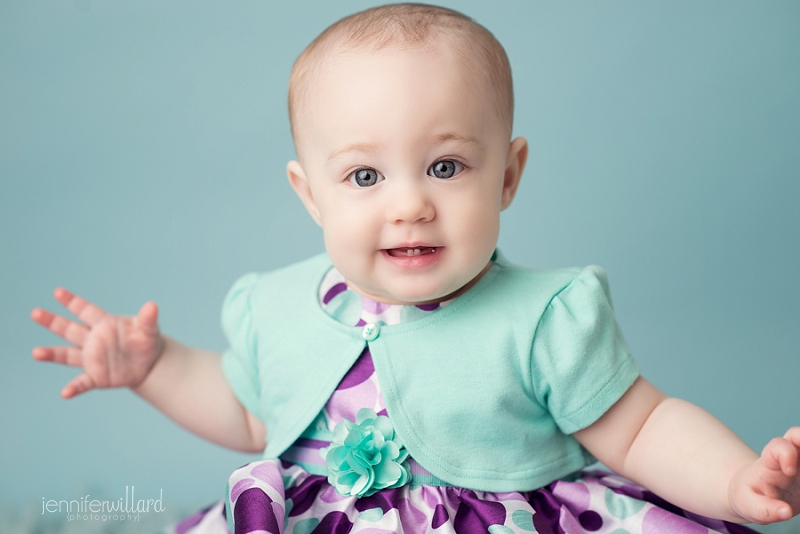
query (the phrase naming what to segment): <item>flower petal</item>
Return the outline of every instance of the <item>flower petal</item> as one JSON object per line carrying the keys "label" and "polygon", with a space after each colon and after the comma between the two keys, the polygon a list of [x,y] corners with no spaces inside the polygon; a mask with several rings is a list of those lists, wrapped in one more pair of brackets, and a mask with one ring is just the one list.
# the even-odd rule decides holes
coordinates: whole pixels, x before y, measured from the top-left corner
{"label": "flower petal", "polygon": [[398,487],[407,483],[411,478],[410,471],[405,462],[409,454],[394,430],[387,416],[378,416],[372,409],[364,408],[358,411],[355,423],[345,419],[336,425],[332,444],[319,452],[325,460],[328,470],[328,480],[340,494],[360,497],[372,495],[381,489]]}
{"label": "flower petal", "polygon": [[372,424],[375,429],[379,431],[385,440],[393,440],[395,436],[394,435],[394,429],[388,417],[383,416],[379,416],[374,420]]}
{"label": "flower petal", "polygon": [[357,412],[355,424],[360,425],[365,421],[372,419],[373,420],[378,417],[376,413],[372,410],[368,408],[362,408]]}
{"label": "flower petal", "polygon": [[363,496],[367,490],[369,490],[374,480],[374,476],[371,472],[363,475],[357,480],[350,490],[350,494],[353,495]]}
{"label": "flower petal", "polygon": [[402,470],[399,465],[391,461],[386,461],[377,466],[376,465],[375,474],[376,486],[387,487],[398,481],[402,475]]}

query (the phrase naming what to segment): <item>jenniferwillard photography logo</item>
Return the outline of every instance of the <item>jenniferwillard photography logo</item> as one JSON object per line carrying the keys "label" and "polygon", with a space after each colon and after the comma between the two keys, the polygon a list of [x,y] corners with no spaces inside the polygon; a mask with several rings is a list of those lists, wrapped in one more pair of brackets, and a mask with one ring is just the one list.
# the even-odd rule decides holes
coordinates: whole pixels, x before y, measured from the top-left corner
{"label": "jenniferwillard photography logo", "polygon": [[165,510],[163,502],[163,489],[159,490],[158,498],[137,498],[134,486],[125,486],[125,496],[115,500],[107,500],[93,499],[89,494],[77,500],[48,500],[42,497],[42,516],[46,513],[61,513],[67,515],[67,521],[140,521],[142,513],[159,513]]}

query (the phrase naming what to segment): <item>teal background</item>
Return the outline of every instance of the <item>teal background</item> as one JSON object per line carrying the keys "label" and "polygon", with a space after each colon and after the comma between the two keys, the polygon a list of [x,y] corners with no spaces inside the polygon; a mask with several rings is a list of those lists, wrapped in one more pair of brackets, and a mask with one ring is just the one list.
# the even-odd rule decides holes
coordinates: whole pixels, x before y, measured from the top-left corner
{"label": "teal background", "polygon": [[[228,472],[255,457],[226,451],[191,436],[127,390],[100,391],[65,402],[57,393],[77,371],[31,360],[30,349],[59,341],[27,318],[33,306],[59,309],[50,292],[61,284],[115,313],[132,314],[150,298],[160,304],[162,330],[188,344],[218,350],[226,348],[218,323],[221,300],[230,284],[245,271],[273,269],[323,250],[321,235],[285,181],[285,163],[294,157],[285,104],[287,78],[295,57],[328,24],[373,2],[103,2],[0,2],[0,333],[3,369],[0,379],[0,503],[40,506],[41,499],[75,499],[87,493],[116,495],[132,484],[144,494],[163,490],[165,506],[201,506],[223,495]],[[720,418],[756,449],[800,420],[800,327],[799,224],[800,174],[800,2],[680,1],[646,2],[444,2],[487,26],[505,46],[513,67],[517,105],[514,131],[531,141],[530,158],[518,196],[504,216],[500,245],[512,262],[542,268],[598,263],[608,271],[619,320],[645,375],[667,393],[694,401]]]}

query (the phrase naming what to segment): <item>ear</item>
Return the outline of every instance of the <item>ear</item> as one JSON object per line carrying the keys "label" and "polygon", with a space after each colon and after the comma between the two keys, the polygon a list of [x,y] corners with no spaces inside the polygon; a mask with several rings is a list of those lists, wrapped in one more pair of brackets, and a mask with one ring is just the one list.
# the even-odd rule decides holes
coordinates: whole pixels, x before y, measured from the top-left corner
{"label": "ear", "polygon": [[506,164],[501,201],[501,209],[504,210],[509,206],[514,198],[527,160],[528,152],[528,144],[526,139],[522,137],[516,137],[510,144]]}
{"label": "ear", "polygon": [[299,162],[293,160],[288,163],[286,169],[289,182],[311,216],[318,225],[322,226],[320,214],[313,196],[308,179],[302,167]]}

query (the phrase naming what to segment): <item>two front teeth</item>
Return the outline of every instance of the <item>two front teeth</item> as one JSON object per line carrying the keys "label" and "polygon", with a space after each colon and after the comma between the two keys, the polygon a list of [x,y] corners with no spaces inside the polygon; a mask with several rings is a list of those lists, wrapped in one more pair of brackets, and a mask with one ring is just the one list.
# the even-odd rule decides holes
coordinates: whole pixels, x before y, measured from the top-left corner
{"label": "two front teeth", "polygon": [[[422,253],[421,249],[417,248],[412,248],[414,249],[407,249],[406,253],[408,257],[421,255]],[[429,249],[425,249],[427,254],[428,253],[435,253],[436,249],[437,248],[427,248]]]}

